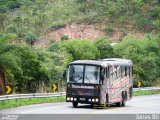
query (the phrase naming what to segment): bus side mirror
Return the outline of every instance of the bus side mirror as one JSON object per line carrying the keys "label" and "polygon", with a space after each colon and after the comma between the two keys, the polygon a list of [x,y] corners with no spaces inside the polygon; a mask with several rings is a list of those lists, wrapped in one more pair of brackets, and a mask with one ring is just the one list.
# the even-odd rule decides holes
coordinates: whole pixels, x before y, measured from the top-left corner
{"label": "bus side mirror", "polygon": [[63,73],[63,78],[66,78],[66,70],[64,70]]}
{"label": "bus side mirror", "polygon": [[67,74],[68,67],[64,69],[66,70],[63,71],[63,78],[66,78],[66,74]]}

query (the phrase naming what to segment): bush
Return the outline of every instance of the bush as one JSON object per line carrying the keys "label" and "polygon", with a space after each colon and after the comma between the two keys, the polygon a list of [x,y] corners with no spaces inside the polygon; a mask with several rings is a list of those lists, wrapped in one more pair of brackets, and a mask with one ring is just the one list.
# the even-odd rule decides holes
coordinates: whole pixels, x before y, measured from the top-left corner
{"label": "bush", "polygon": [[61,46],[62,47],[60,48],[65,50],[72,56],[73,60],[89,59],[94,59],[98,58],[99,54],[99,52],[95,45],[93,44],[94,43],[87,40],[83,40],[77,39],[75,40],[66,41],[62,42]]}
{"label": "bush", "polygon": [[37,39],[37,37],[35,33],[31,31],[28,31],[26,34],[25,39],[26,43],[27,43],[32,46]]}

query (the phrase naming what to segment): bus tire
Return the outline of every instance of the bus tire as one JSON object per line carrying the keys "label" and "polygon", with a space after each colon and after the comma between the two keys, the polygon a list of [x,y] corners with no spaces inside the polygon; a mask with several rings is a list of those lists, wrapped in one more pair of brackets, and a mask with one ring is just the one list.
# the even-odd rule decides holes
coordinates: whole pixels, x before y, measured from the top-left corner
{"label": "bus tire", "polygon": [[127,99],[127,93],[128,92],[124,91],[122,93],[122,99],[121,106],[124,107]]}
{"label": "bus tire", "polygon": [[78,106],[78,102],[72,102],[73,107],[76,108]]}
{"label": "bus tire", "polygon": [[122,103],[123,102],[117,102],[116,105],[117,107],[121,107]]}
{"label": "bus tire", "polygon": [[124,107],[126,102],[125,100],[120,101],[122,102],[117,102],[116,105],[118,107]]}
{"label": "bus tire", "polygon": [[125,100],[122,100],[121,106],[124,107],[126,102]]}
{"label": "bus tire", "polygon": [[133,92],[133,88],[131,86],[129,89],[130,98],[132,98]]}
{"label": "bus tire", "polygon": [[126,102],[128,98],[127,94],[127,91],[125,91],[125,98]]}
{"label": "bus tire", "polygon": [[120,106],[124,107],[127,99],[127,93],[128,92],[124,91],[122,93],[122,100],[121,101],[116,103],[117,108],[118,107],[122,107]]}
{"label": "bus tire", "polygon": [[110,102],[109,101],[109,96],[107,92],[106,97],[106,103]]}

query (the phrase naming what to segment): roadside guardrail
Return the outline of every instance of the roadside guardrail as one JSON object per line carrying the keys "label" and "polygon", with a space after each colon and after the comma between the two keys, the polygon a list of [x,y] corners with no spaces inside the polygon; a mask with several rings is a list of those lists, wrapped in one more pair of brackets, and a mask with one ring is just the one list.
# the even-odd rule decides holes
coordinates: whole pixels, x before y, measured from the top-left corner
{"label": "roadside guardrail", "polygon": [[[9,100],[18,99],[22,99],[37,98],[43,98],[56,97],[65,96],[66,94],[66,92],[58,92],[56,93],[40,93],[26,94],[18,94],[8,95],[4,95],[0,96],[0,101]],[[160,90],[160,87],[145,87],[141,88],[133,88],[133,91],[150,90]]]}
{"label": "roadside guardrail", "polygon": [[134,91],[147,90],[160,90],[160,87],[141,87],[143,88],[139,87],[141,88],[133,88],[133,92]]}
{"label": "roadside guardrail", "polygon": [[64,96],[67,94],[64,92],[58,92],[56,93],[41,93],[27,94],[20,94],[8,95],[4,95],[0,96],[0,101],[8,100],[19,99],[24,99],[29,98],[27,99],[32,98],[42,98],[57,97]]}

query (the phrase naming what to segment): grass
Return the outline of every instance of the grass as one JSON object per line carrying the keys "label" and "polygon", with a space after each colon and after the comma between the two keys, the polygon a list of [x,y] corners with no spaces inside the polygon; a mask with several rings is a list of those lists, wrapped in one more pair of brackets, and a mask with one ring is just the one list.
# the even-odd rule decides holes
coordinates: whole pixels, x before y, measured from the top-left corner
{"label": "grass", "polygon": [[156,94],[160,94],[160,90],[142,90],[140,91],[135,91],[133,92],[133,96],[137,96],[148,95]]}
{"label": "grass", "polygon": [[65,96],[61,97],[57,97],[45,98],[37,98],[23,99],[12,100],[0,101],[0,109],[9,108],[21,106],[29,105],[33,104],[48,103],[63,102],[65,101]]}
{"label": "grass", "polygon": [[[22,99],[12,100],[0,101],[0,109],[11,108],[21,106],[36,104],[45,103],[51,103],[60,102],[64,102],[65,100],[65,96],[61,96],[63,97],[59,97],[43,98],[38,98]],[[147,91],[142,90],[140,91],[134,91],[133,94],[135,96],[149,95],[156,94],[160,94],[160,90],[145,90]]]}

